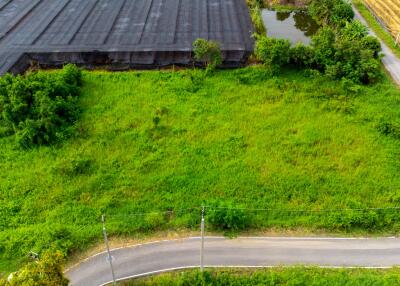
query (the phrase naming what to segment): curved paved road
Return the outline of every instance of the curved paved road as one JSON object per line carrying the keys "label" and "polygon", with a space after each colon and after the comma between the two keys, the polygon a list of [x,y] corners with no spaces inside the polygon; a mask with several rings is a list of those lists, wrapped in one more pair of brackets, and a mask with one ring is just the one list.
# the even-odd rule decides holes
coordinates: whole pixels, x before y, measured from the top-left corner
{"label": "curved paved road", "polygon": [[[400,264],[400,239],[396,238],[365,239],[335,238],[248,238],[226,239],[222,237],[205,237],[205,256],[204,260],[206,266],[251,266],[255,267],[299,264],[338,267],[389,267]],[[185,239],[156,242],[112,250],[112,254],[116,277],[121,280],[131,277],[138,277],[151,273],[155,273],[174,268],[182,268],[199,267],[200,238],[194,237]],[[108,262],[105,253],[101,253],[84,261],[80,264],[66,271],[66,275],[71,281],[71,285],[97,286],[112,281]]]}
{"label": "curved paved road", "polygon": [[[378,38],[381,43],[382,47],[382,52],[384,55],[383,59],[382,57],[382,62],[389,73],[395,82],[399,85],[400,85],[400,60],[383,41],[379,39],[374,32],[370,29],[369,28],[369,33],[374,36]],[[355,18],[359,20],[361,22],[366,26],[368,27],[368,24],[356,8],[353,5],[353,9],[355,13]]]}

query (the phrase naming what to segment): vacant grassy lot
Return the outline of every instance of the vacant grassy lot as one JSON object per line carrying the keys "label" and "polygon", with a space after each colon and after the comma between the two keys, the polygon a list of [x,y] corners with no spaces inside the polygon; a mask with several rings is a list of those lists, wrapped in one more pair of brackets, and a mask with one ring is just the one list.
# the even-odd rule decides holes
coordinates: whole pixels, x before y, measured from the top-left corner
{"label": "vacant grassy lot", "polygon": [[278,268],[259,270],[250,270],[246,269],[238,270],[211,270],[207,271],[203,274],[197,271],[191,271],[162,274],[158,276],[134,280],[127,282],[122,282],[118,285],[130,286],[161,285],[212,285],[216,286],[223,285],[264,285],[268,286],[283,285],[291,286],[300,285],[308,285],[353,286],[384,286],[399,285],[400,281],[400,273],[398,269],[382,270],[360,269],[327,269],[296,267]]}
{"label": "vacant grassy lot", "polygon": [[0,271],[14,270],[27,253],[53,247],[67,251],[82,249],[92,241],[101,239],[100,215],[107,213],[109,233],[116,235],[134,235],[162,228],[192,228],[198,226],[198,210],[182,210],[170,215],[150,214],[138,216],[132,213],[183,209],[224,200],[244,207],[289,210],[311,210],[315,212],[254,212],[254,227],[301,227],[334,231],[382,231],[397,232],[400,228],[398,211],[340,212],[317,212],[324,209],[382,207],[400,205],[400,91],[387,81],[370,87],[362,87],[317,76],[307,76],[299,72],[287,71],[278,77],[272,77],[261,66],[237,70],[220,71],[206,77],[202,71],[129,72],[125,73],[85,72],[81,99],[82,115],[76,126],[76,135],[58,146],[22,150],[16,147],[14,137],[0,138]]}

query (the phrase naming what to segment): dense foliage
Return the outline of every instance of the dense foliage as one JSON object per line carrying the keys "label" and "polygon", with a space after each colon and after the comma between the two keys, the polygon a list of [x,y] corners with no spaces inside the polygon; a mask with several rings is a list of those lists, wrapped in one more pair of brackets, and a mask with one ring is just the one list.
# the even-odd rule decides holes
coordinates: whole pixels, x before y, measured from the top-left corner
{"label": "dense foliage", "polygon": [[348,79],[354,82],[366,84],[376,82],[381,75],[380,60],[380,55],[381,47],[379,41],[375,38],[368,35],[366,27],[362,25],[359,21],[353,21],[354,13],[350,4],[344,0],[312,0],[308,8],[309,12],[322,26],[315,36],[313,36],[311,46],[305,46],[301,44],[294,47],[290,47],[290,43],[285,40],[281,40],[271,39],[264,36],[259,36],[257,41],[255,53],[258,59],[267,65],[272,67],[275,72],[289,63],[297,67],[312,69],[322,72],[334,79]]}
{"label": "dense foliage", "polygon": [[18,271],[11,274],[11,276],[6,279],[0,280],[0,286],[69,286],[69,281],[64,276],[62,268],[63,259],[63,255],[59,252],[54,253],[46,253],[37,261],[32,262],[28,263]]}
{"label": "dense foliage", "polygon": [[255,52],[259,60],[260,60],[265,64],[271,67],[276,70],[283,66],[288,64],[290,59],[290,45],[289,41],[281,39],[277,39],[266,37],[260,37],[256,43]]}
{"label": "dense foliage", "polygon": [[68,129],[75,121],[78,115],[77,98],[81,81],[81,72],[76,66],[68,65],[60,72],[55,74],[42,72],[32,73],[25,76],[18,76],[6,75],[0,78],[0,120],[2,120],[3,134],[14,133],[19,144],[24,147],[30,147],[34,145],[47,145],[62,139],[68,135]]}
{"label": "dense foliage", "polygon": [[240,206],[235,205],[228,201],[223,201],[214,204],[207,209],[206,217],[208,223],[217,230],[222,230],[226,231],[231,234],[233,234],[238,231],[243,230],[247,228],[251,225],[251,214],[244,209]]}
{"label": "dense foliage", "polygon": [[348,22],[352,21],[354,17],[354,12],[352,8],[351,3],[345,0],[310,0],[308,5],[308,11],[320,24],[325,25],[343,26]]}
{"label": "dense foliage", "polygon": [[198,38],[193,44],[193,48],[194,56],[195,60],[196,60],[203,63],[207,66],[207,68],[212,70],[222,63],[222,53],[218,42],[205,40],[206,39]]}
{"label": "dense foliage", "polygon": [[[75,125],[76,134],[59,146],[42,146],[26,150],[15,148],[14,136],[0,138],[0,271],[15,270],[30,251],[40,252],[48,248],[59,249],[68,254],[101,239],[101,214],[106,213],[109,237],[149,235],[159,230],[187,228],[199,230],[200,217],[200,205],[213,205],[214,201],[231,201],[231,205],[253,209],[271,209],[276,211],[244,211],[246,216],[251,215],[250,228],[296,228],[345,232],[399,232],[399,210],[344,211],[340,209],[396,206],[400,205],[400,120],[400,92],[387,80],[371,86],[361,86],[348,81],[333,81],[321,74],[283,69],[279,77],[273,76],[268,69],[259,66],[234,70],[218,70],[206,76],[203,70],[185,70],[177,72],[131,72],[121,73],[85,72],[78,106],[83,111]],[[150,213],[138,216],[134,213]],[[206,228],[214,228],[208,222]]]}
{"label": "dense foliage", "polygon": [[260,285],[271,286],[355,286],[387,286],[400,285],[400,272],[398,269],[382,270],[360,269],[329,269],[298,267],[290,267],[288,268],[278,268],[259,270],[210,270],[203,273],[196,271],[192,271],[169,273],[142,279],[118,283],[122,286],[178,285],[205,286],[246,286]]}

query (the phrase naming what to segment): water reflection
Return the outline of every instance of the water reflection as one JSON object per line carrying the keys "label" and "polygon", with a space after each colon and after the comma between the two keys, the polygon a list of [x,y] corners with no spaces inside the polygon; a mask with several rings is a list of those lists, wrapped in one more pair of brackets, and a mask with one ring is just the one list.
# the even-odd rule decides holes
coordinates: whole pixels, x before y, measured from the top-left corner
{"label": "water reflection", "polygon": [[292,12],[278,12],[280,11],[276,12],[276,16],[277,20],[282,21],[284,21],[290,17],[291,13]]}
{"label": "water reflection", "polygon": [[267,35],[271,37],[287,39],[289,40],[294,44],[300,42],[307,44],[309,44],[311,40],[310,37],[316,33],[319,27],[317,23],[304,11],[284,12],[280,12],[268,10],[263,10],[262,13],[263,19],[267,29]]}

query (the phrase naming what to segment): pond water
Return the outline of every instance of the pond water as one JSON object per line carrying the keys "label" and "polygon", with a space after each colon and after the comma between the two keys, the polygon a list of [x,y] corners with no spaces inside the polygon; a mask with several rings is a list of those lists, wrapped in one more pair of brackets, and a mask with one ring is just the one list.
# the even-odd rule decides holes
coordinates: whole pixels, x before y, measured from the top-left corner
{"label": "pond water", "polygon": [[262,17],[267,30],[267,35],[274,38],[287,39],[293,44],[299,43],[310,44],[311,40],[311,36],[315,34],[319,28],[318,24],[307,13],[303,11],[281,12],[264,9],[262,12]]}

